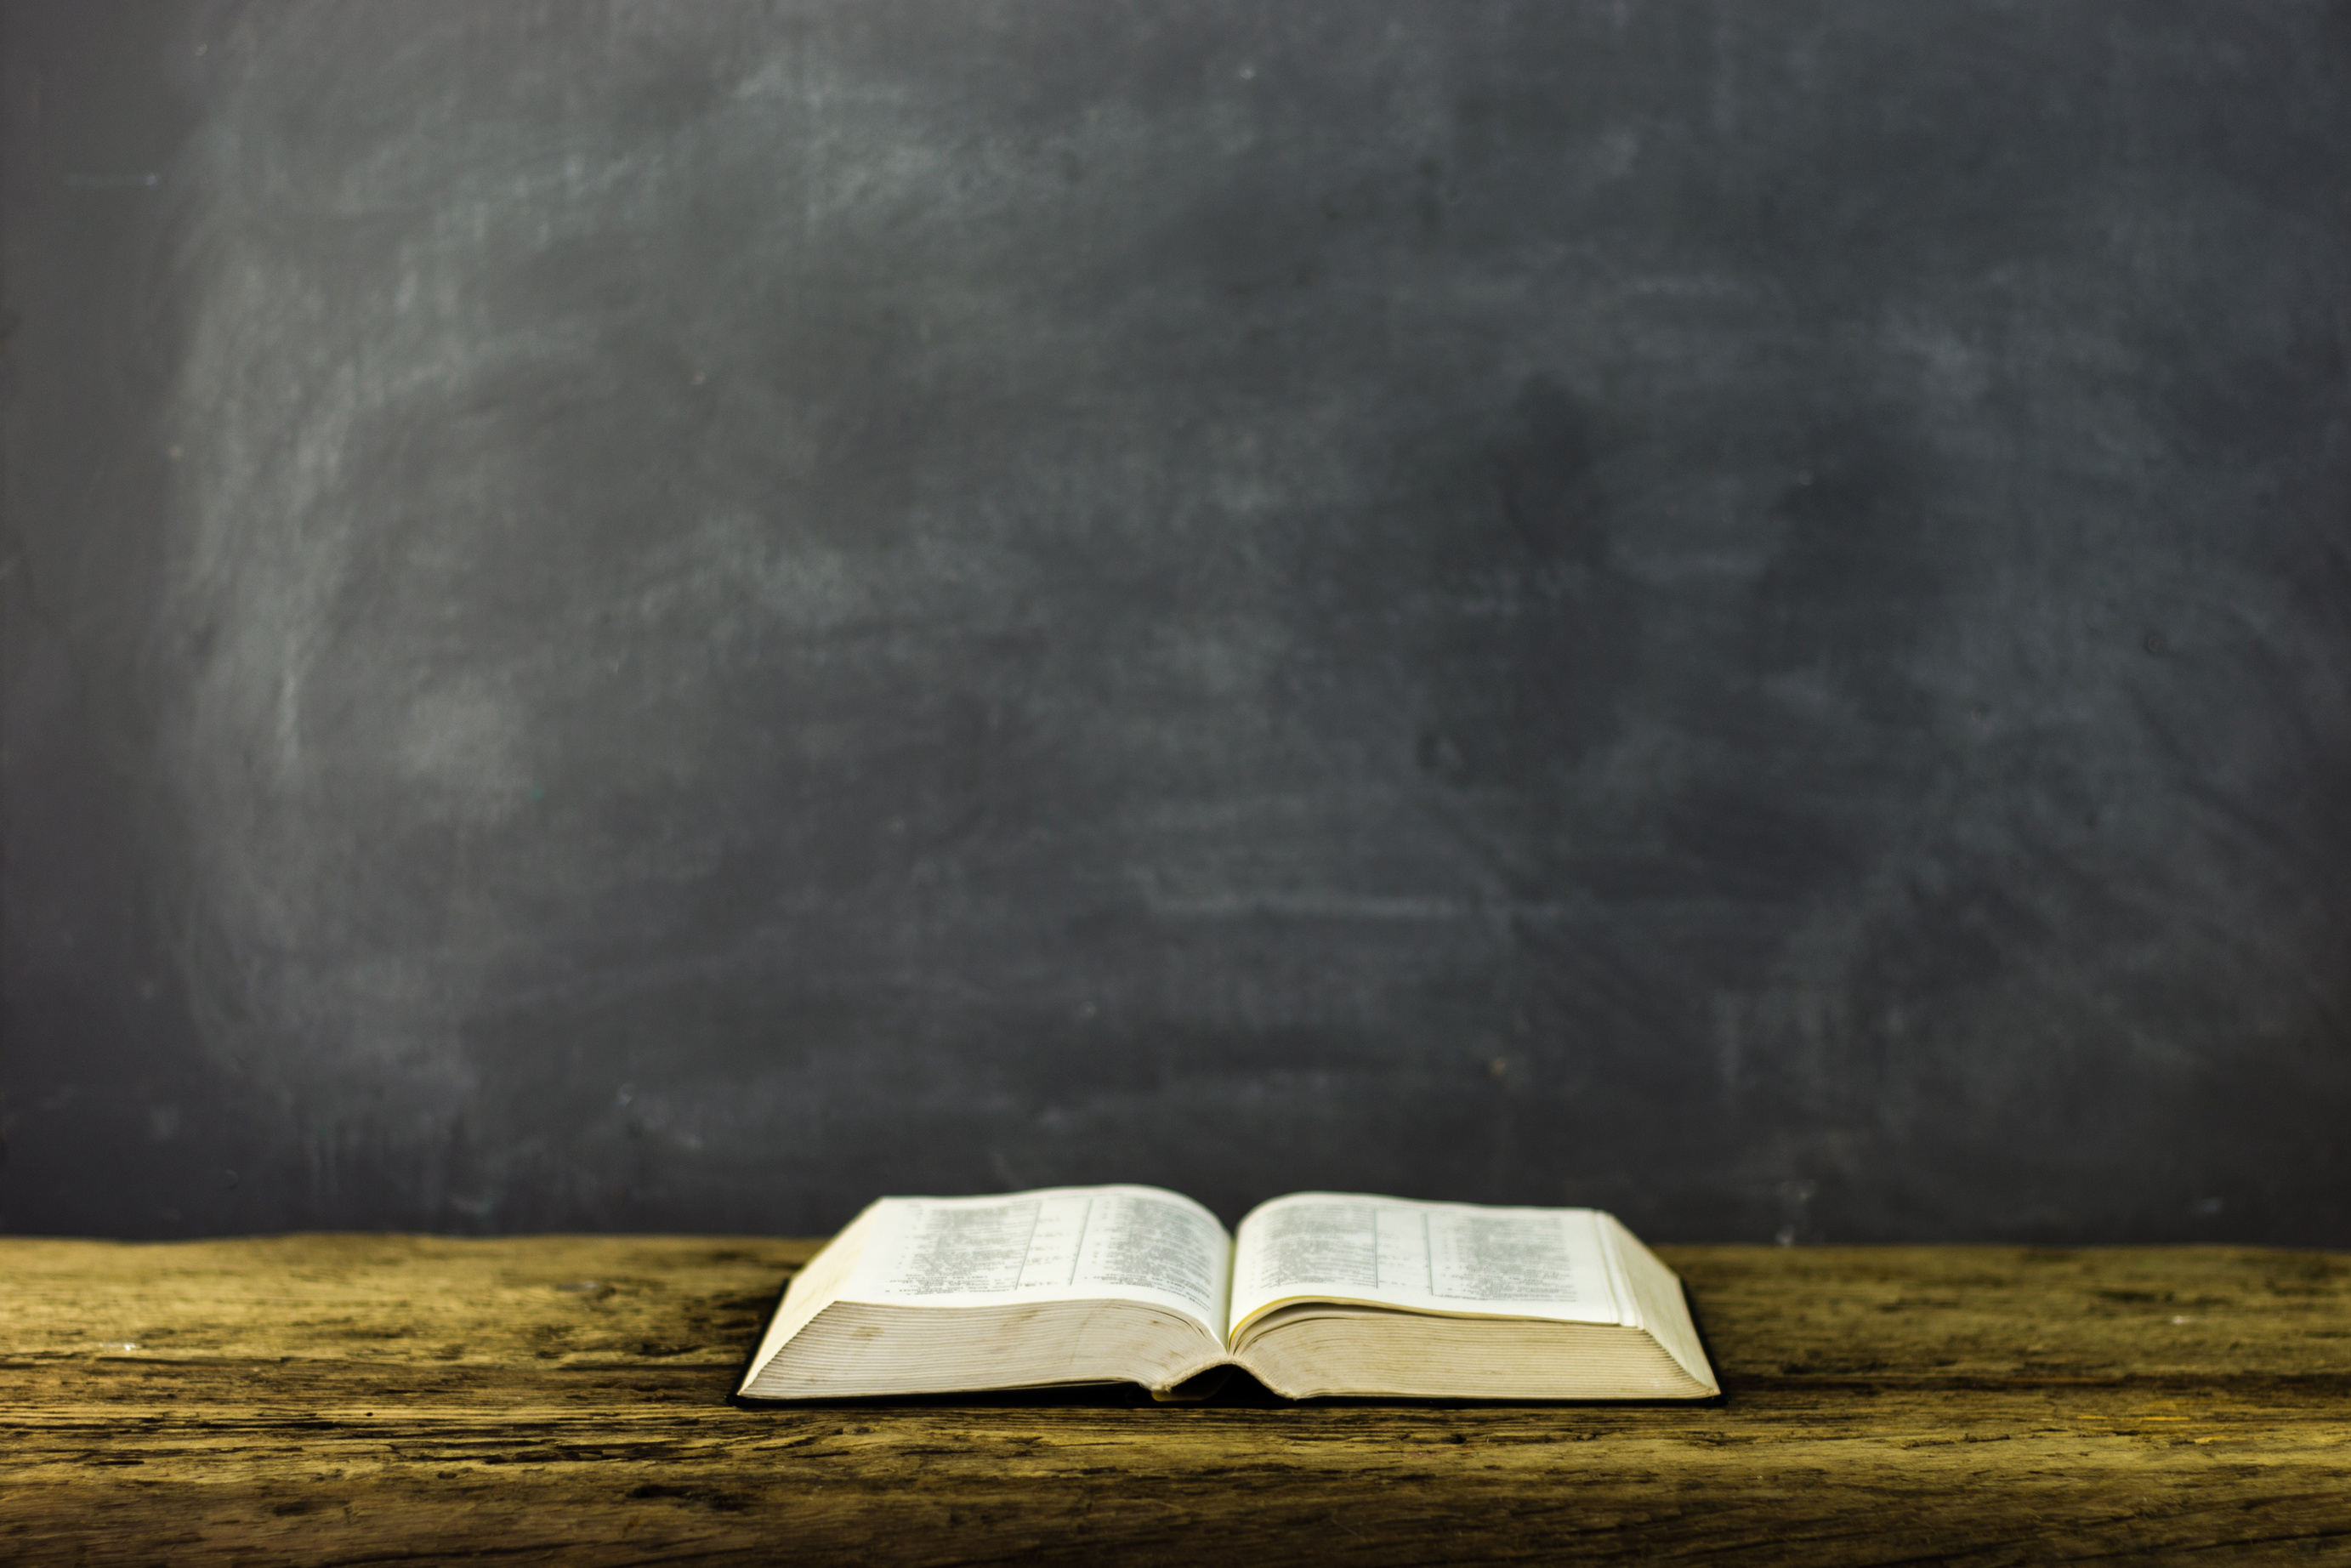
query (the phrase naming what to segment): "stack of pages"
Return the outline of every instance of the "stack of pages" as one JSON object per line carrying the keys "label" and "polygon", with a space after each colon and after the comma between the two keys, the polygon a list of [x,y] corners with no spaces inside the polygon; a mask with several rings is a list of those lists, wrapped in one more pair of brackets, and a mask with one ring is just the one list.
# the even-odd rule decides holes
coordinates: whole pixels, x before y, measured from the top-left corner
{"label": "stack of pages", "polygon": [[1110,1382],[1138,1382],[1164,1399],[1196,1396],[1234,1366],[1290,1398],[1340,1395],[1498,1399],[1686,1399],[1719,1393],[1675,1275],[1614,1218],[1597,1210],[1497,1207],[1325,1193],[1295,1194],[1259,1206],[1229,1237],[1211,1212],[1180,1195],[1144,1186],[1104,1186],[963,1198],[884,1198],[868,1208],[791,1281],[739,1392],[761,1399],[892,1396]]}

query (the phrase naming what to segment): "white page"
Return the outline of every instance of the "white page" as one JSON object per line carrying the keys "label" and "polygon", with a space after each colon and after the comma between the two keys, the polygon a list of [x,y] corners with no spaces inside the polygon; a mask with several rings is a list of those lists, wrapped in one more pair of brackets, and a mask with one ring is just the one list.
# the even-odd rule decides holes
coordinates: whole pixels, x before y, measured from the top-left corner
{"label": "white page", "polygon": [[1109,1185],[962,1198],[886,1198],[875,1206],[875,1234],[839,1296],[842,1300],[883,1304],[960,1308],[1048,1301],[1124,1299],[1160,1307],[1194,1322],[1219,1343],[1223,1343],[1231,1251],[1228,1237],[1212,1213],[1193,1200],[1160,1188]]}
{"label": "white page", "polygon": [[1616,1290],[1595,1211],[1426,1203],[1364,1195],[1295,1194],[1261,1205],[1242,1220],[1238,1235],[1229,1321],[1237,1328],[1273,1307],[1298,1301],[1335,1301],[1456,1315],[1490,1315],[1615,1324],[1635,1322]]}

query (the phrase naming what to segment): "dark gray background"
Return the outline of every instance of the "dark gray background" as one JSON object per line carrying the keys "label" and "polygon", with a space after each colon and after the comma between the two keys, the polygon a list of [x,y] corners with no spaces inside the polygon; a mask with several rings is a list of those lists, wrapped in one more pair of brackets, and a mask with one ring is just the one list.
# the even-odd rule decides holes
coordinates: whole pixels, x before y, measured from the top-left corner
{"label": "dark gray background", "polygon": [[452,4],[6,8],[5,1124],[0,1229],[160,1235],[300,1226],[810,1231],[879,1195],[1134,1178],[1189,1190],[1225,1212],[1305,1186],[1612,1208],[1658,1239],[2351,1239],[2351,12],[2324,4]]}

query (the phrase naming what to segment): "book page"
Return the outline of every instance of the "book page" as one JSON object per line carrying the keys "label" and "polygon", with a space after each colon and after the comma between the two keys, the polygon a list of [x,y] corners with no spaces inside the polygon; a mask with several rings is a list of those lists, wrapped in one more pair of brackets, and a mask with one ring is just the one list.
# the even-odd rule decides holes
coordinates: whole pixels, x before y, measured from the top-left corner
{"label": "book page", "polygon": [[1604,1215],[1602,1228],[1618,1280],[1630,1310],[1672,1359],[1694,1379],[1717,1395],[1720,1388],[1690,1315],[1681,1282],[1670,1269],[1614,1217]]}
{"label": "book page", "polygon": [[1230,1319],[1233,1333],[1270,1310],[1300,1301],[1330,1301],[1453,1315],[1488,1315],[1617,1324],[1635,1322],[1616,1287],[1595,1210],[1518,1208],[1411,1201],[1371,1196],[1309,1193],[1272,1200],[1249,1213],[1238,1230]]}
{"label": "book page", "polygon": [[852,1274],[879,1217],[878,1205],[868,1207],[804,1268],[793,1275],[750,1364],[744,1385],[747,1389],[759,1371],[791,1337],[837,1298],[840,1288]]}
{"label": "book page", "polygon": [[1178,1313],[1223,1343],[1231,1250],[1228,1237],[1212,1213],[1188,1197],[1144,1186],[1050,1188],[1019,1194],[959,1198],[887,1198],[874,1206],[872,1236],[837,1299],[881,1304],[958,1308],[1051,1301],[1113,1299],[1137,1301]]}

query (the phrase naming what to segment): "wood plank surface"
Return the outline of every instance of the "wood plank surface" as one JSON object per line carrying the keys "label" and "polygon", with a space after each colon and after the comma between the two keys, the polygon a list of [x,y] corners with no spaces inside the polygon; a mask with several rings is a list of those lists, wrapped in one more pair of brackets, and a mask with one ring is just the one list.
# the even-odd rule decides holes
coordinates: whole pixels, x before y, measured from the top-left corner
{"label": "wood plank surface", "polygon": [[168,1244],[0,1240],[0,1562],[92,1563],[633,1563],[1540,1562],[1619,1556],[1805,1563],[2351,1560],[2351,1256],[2259,1249],[1659,1249],[1687,1280],[1727,1391],[1697,1406],[1288,1404],[1251,1391],[1207,1406],[1157,1406],[1130,1390],[745,1409],[726,1397],[780,1283],[817,1243],[750,1239],[302,1237]]}

